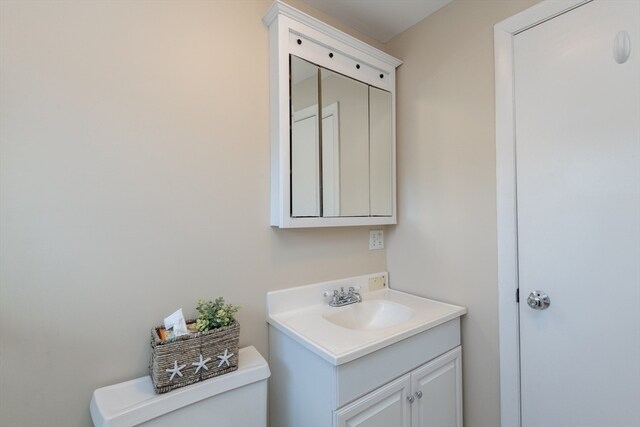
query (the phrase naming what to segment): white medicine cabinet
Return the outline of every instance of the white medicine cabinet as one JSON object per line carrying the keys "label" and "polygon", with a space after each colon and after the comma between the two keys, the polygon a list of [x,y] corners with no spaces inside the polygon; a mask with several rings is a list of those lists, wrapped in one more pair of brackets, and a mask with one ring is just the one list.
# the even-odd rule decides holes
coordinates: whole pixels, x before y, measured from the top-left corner
{"label": "white medicine cabinet", "polygon": [[277,0],[262,20],[269,27],[270,59],[271,169],[271,225],[284,228],[396,224],[395,85],[395,71],[401,61]]}

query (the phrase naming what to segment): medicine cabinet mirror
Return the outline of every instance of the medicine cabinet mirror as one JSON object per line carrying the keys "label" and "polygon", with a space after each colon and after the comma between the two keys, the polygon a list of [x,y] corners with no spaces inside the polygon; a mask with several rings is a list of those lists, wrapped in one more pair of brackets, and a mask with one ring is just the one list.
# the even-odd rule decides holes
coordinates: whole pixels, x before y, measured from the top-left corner
{"label": "medicine cabinet mirror", "polygon": [[280,2],[276,2],[263,19],[270,30],[271,130],[272,160],[272,224],[281,228],[389,224],[395,224],[395,68],[402,62]]}

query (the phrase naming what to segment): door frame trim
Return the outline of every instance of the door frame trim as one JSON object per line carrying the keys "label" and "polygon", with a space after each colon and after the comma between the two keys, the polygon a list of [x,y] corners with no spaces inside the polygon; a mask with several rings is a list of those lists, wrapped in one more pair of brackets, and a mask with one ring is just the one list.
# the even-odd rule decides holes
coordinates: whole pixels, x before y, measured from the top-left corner
{"label": "door frame trim", "polygon": [[520,362],[518,305],[516,301],[516,292],[518,288],[518,275],[516,187],[515,140],[515,107],[513,53],[514,36],[521,32],[593,0],[547,0],[494,25],[496,145],[497,238],[498,258],[498,290],[501,426],[506,427],[521,426]]}

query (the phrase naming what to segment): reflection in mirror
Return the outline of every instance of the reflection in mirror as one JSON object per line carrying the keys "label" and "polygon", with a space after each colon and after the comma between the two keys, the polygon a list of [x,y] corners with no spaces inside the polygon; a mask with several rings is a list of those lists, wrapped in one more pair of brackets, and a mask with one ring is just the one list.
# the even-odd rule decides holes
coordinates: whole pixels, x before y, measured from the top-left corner
{"label": "reflection in mirror", "polygon": [[291,55],[291,92],[291,203],[291,217],[315,217],[320,216],[320,191],[319,154],[318,103],[318,66]]}
{"label": "reflection in mirror", "polygon": [[338,216],[369,216],[369,146],[368,123],[369,119],[368,88],[366,84],[320,67],[321,79],[321,105],[328,107],[337,104],[338,120],[326,120],[323,113],[322,145],[323,173],[323,203],[326,208],[323,212],[323,217]]}
{"label": "reflection in mirror", "polygon": [[[324,217],[393,216],[393,160],[392,97],[391,93],[315,65],[291,54],[290,58],[291,130],[291,217]],[[318,118],[319,105],[322,109],[322,121]]]}
{"label": "reflection in mirror", "polygon": [[323,105],[321,142],[322,146],[322,216],[327,217],[336,216],[340,216],[340,115],[339,102],[334,102],[327,106]]}
{"label": "reflection in mirror", "polygon": [[392,148],[392,93],[373,87],[369,87],[370,119],[369,123],[370,127],[370,185],[371,189],[370,196],[370,216],[391,216],[393,211],[392,186],[393,181]]}

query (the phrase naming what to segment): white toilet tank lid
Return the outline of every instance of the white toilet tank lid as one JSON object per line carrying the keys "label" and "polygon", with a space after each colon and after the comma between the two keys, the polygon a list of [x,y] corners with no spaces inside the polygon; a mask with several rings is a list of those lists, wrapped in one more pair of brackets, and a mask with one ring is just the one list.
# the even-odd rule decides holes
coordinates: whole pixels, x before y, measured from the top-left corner
{"label": "white toilet tank lid", "polygon": [[155,394],[150,375],[125,382],[97,389],[93,393],[90,405],[90,411],[95,427],[120,427],[136,425],[221,393],[259,381],[267,379],[270,375],[270,370],[265,360],[253,346],[240,349],[239,354],[238,370],[162,394]]}

